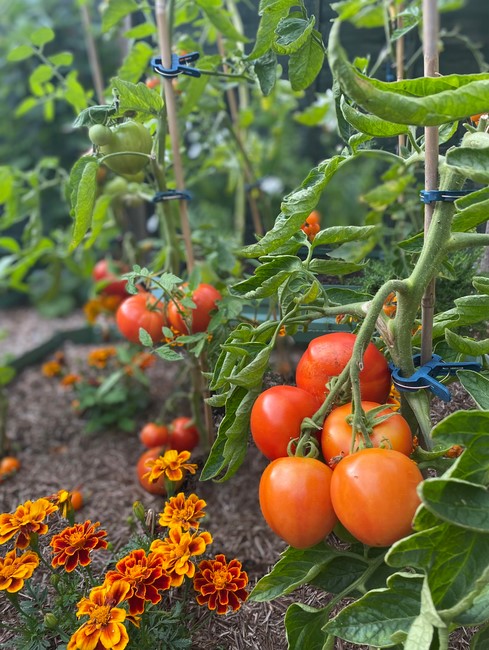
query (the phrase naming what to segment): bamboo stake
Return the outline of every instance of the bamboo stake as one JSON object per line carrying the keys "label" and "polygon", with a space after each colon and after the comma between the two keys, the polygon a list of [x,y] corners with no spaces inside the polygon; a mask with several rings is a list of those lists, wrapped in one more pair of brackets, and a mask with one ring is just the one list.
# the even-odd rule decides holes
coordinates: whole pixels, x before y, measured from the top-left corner
{"label": "bamboo stake", "polygon": [[105,103],[104,92],[104,86],[100,63],[97,50],[91,29],[90,16],[89,16],[87,4],[81,2],[80,7],[82,22],[90,69],[98,103],[103,104]]}
{"label": "bamboo stake", "polygon": [[[171,78],[163,76],[163,83],[168,124],[173,156],[174,171],[177,189],[183,191],[185,190],[185,179],[179,144],[180,140],[179,135],[175,94]],[[171,45],[166,0],[157,0],[155,4],[155,10],[158,32],[159,44],[163,66],[167,68],[171,68]],[[186,200],[179,200],[180,220],[186,253],[186,262],[188,271],[192,272],[195,263]]]}
{"label": "bamboo stake", "polygon": [[[423,34],[424,76],[436,76],[439,70],[438,47],[439,20],[436,0],[423,0]],[[432,337],[436,282],[434,278],[426,289],[422,299],[421,366],[432,359]],[[438,186],[438,164],[439,148],[438,127],[425,127],[425,190],[436,190]],[[426,235],[430,227],[435,204],[426,202],[424,216],[424,230]]]}
{"label": "bamboo stake", "polygon": [[[405,70],[404,66],[405,50],[405,45],[404,36],[402,36],[396,40],[396,77],[398,82],[404,79]],[[405,145],[406,141],[406,137],[403,133],[398,136],[398,153],[400,154],[402,149]],[[397,14],[396,23],[397,29],[402,29],[403,24],[403,20],[401,16]],[[403,7],[401,3],[398,8],[398,14],[402,13]]]}

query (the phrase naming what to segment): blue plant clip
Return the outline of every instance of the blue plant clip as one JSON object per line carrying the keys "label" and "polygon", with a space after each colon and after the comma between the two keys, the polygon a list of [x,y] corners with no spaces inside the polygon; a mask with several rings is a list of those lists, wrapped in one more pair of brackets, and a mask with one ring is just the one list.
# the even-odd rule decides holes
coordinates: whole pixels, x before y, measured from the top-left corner
{"label": "blue plant clip", "polygon": [[200,55],[199,52],[194,52],[181,56],[174,54],[171,55],[171,67],[167,68],[163,67],[161,57],[153,57],[151,60],[151,65],[156,73],[162,76],[170,78],[176,77],[181,73],[194,77],[201,77],[201,71],[188,65],[198,59]]}
{"label": "blue plant clip", "polygon": [[439,355],[433,354],[432,359],[421,367],[420,365],[421,355],[414,355],[413,362],[417,369],[413,375],[409,377],[404,377],[400,375],[400,369],[396,367],[392,367],[392,380],[396,388],[400,391],[413,391],[426,388],[432,391],[436,396],[445,401],[450,401],[451,397],[450,390],[435,378],[438,376],[456,375],[457,370],[463,369],[479,371],[482,366],[476,362],[453,362],[445,363]]}
{"label": "blue plant clip", "polygon": [[171,189],[172,190],[161,191],[157,192],[152,199],[154,203],[163,201],[179,199],[182,200],[191,200],[192,198],[191,194],[186,191]]}
{"label": "blue plant clip", "polygon": [[467,195],[473,192],[475,190],[461,190],[457,191],[441,190],[421,190],[420,195],[421,201],[426,204],[435,202],[439,201],[448,202],[452,202],[459,198]]}

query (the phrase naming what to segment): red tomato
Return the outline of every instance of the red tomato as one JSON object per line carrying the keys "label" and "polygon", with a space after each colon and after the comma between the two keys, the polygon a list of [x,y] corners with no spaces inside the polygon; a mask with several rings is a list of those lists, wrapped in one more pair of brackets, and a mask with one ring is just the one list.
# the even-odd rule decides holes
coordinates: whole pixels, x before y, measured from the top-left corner
{"label": "red tomato", "polygon": [[125,338],[134,343],[140,343],[139,336],[139,329],[143,328],[149,333],[154,343],[161,341],[163,337],[162,330],[163,326],[167,324],[162,304],[152,293],[140,293],[129,297],[119,306],[116,315],[116,322],[120,331]]}
{"label": "red tomato", "polygon": [[[351,357],[356,338],[355,334],[343,332],[321,335],[312,340],[299,361],[296,370],[296,385],[323,400],[328,391],[326,385],[332,377],[338,376],[345,367]],[[378,350],[372,342],[366,348],[363,359],[364,368],[360,373],[360,383],[362,399],[381,403],[385,403],[390,391],[391,383],[390,373],[386,359]]]}
{"label": "red tomato", "polygon": [[259,492],[259,500],[262,513],[267,523],[274,532],[291,546],[298,548],[307,548],[321,542],[333,529],[338,520],[333,510],[330,493],[331,480],[333,473],[328,466],[316,459],[300,457],[285,457],[273,460],[265,469],[260,479]]}
{"label": "red tomato", "polygon": [[143,445],[148,448],[159,447],[167,445],[169,436],[169,431],[167,426],[159,424],[155,422],[149,422],[141,429],[139,437]]}
{"label": "red tomato", "polygon": [[97,283],[102,281],[108,283],[101,288],[101,293],[108,295],[112,295],[127,296],[128,294],[126,290],[127,280],[120,280],[114,271],[115,269],[121,274],[125,273],[129,270],[128,266],[116,261],[109,261],[105,259],[101,259],[96,263],[92,272],[92,277]]}
{"label": "red tomato", "polygon": [[288,455],[287,447],[291,439],[299,437],[302,420],[306,417],[310,417],[320,408],[321,404],[313,395],[297,387],[285,385],[271,387],[260,394],[254,403],[251,412],[250,426],[253,439],[259,450],[270,460]]}
{"label": "red tomato", "polygon": [[154,460],[164,453],[165,449],[164,447],[154,447],[143,452],[139,458],[137,463],[136,470],[137,475],[140,485],[148,492],[152,494],[165,496],[167,493],[164,481],[164,476],[160,477],[155,483],[150,483],[147,478],[143,478],[143,475],[150,470],[146,465],[146,462],[150,460]]}
{"label": "red tomato", "polygon": [[169,448],[179,451],[191,451],[199,444],[199,431],[190,418],[182,416],[174,419],[170,425],[169,429],[168,442]]}
{"label": "red tomato", "polygon": [[191,299],[195,303],[196,307],[192,309],[186,308],[176,301],[170,301],[168,305],[168,318],[170,325],[182,334],[188,334],[189,330],[180,312],[181,310],[191,322],[191,333],[202,332],[206,330],[211,318],[211,312],[216,309],[218,300],[222,298],[221,293],[211,285],[202,283],[191,293]]}
{"label": "red tomato", "polygon": [[380,547],[389,546],[411,532],[413,518],[420,501],[417,491],[417,485],[424,479],[416,463],[403,454],[394,450],[375,448],[366,448],[348,456],[339,462],[334,471],[331,483],[331,497],[334,509],[341,523],[355,538],[367,545]]}
{"label": "red tomato", "polygon": [[[334,409],[325,419],[321,436],[321,444],[323,455],[330,466],[334,465],[343,457],[349,455],[352,443],[352,426],[346,421],[352,412],[352,403],[350,402]],[[394,449],[408,456],[412,453],[413,443],[411,430],[406,420],[399,413],[391,416],[386,420],[374,426],[370,434],[370,439],[374,447],[380,447],[388,449]],[[378,402],[362,401],[361,406],[366,413],[379,406]],[[362,434],[356,434],[354,451],[364,447]],[[391,408],[385,408],[378,417],[394,412]]]}

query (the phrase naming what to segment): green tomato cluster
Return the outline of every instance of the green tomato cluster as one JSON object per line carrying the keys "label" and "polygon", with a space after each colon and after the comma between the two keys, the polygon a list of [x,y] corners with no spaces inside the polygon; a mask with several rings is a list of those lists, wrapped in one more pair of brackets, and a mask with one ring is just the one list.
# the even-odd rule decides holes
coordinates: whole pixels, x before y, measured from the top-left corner
{"label": "green tomato cluster", "polygon": [[152,149],[152,137],[149,131],[143,124],[130,120],[111,127],[98,124],[91,127],[88,133],[91,142],[99,148],[101,154],[105,156],[109,154],[121,154],[105,159],[104,163],[108,168],[120,175],[135,175],[142,171],[149,161],[147,157],[126,152],[150,154]]}

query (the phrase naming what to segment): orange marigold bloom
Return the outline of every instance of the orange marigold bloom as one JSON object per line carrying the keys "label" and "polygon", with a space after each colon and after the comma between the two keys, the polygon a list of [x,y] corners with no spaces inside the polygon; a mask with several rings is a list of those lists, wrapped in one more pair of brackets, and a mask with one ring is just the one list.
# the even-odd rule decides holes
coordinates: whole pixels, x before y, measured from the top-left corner
{"label": "orange marigold bloom", "polygon": [[42,365],[41,370],[43,375],[47,377],[52,377],[60,375],[62,370],[61,364],[57,361],[48,361]]}
{"label": "orange marigold bloom", "polygon": [[386,315],[390,318],[396,315],[397,307],[397,297],[395,293],[391,292],[387,297],[383,305],[383,310]]}
{"label": "orange marigold bloom", "polygon": [[51,501],[57,506],[62,517],[66,518],[71,506],[71,493],[65,489],[61,489],[55,494],[51,495],[45,498]]}
{"label": "orange marigold bloom", "polygon": [[18,592],[23,586],[25,580],[30,578],[39,564],[39,556],[34,551],[29,551],[18,557],[14,548],[6,554],[5,558],[0,558],[0,590],[5,590],[10,593]]}
{"label": "orange marigold bloom", "polygon": [[190,558],[197,555],[202,555],[205,551],[208,544],[212,543],[212,537],[210,533],[206,531],[201,532],[197,531],[193,533],[183,531],[179,528],[175,527],[170,529],[168,537],[162,540],[158,539],[154,540],[150,546],[150,550],[162,558],[164,567],[171,580],[171,586],[177,587],[181,585],[185,576],[192,578],[195,573],[195,566]]}
{"label": "orange marigold bloom", "polygon": [[205,512],[203,510],[207,504],[195,494],[191,494],[186,500],[184,493],[180,492],[177,496],[171,497],[165,504],[164,511],[160,514],[159,525],[169,527],[178,526],[186,531],[191,528],[198,529],[200,524],[199,520],[205,516]]}
{"label": "orange marigold bloom", "polygon": [[132,363],[137,366],[142,370],[146,369],[150,367],[154,364],[156,360],[155,356],[149,353],[145,352],[137,353],[132,360]]}
{"label": "orange marigold bloom", "polygon": [[91,351],[88,355],[87,359],[88,365],[93,366],[99,368],[105,368],[108,359],[115,356],[117,353],[116,347],[106,347]]}
{"label": "orange marigold bloom", "polygon": [[169,481],[181,481],[184,475],[183,470],[189,471],[193,475],[196,471],[198,465],[185,462],[191,457],[190,452],[186,451],[178,452],[177,450],[169,449],[163,455],[153,460],[147,460],[146,465],[150,470],[143,475],[143,478],[147,478],[150,483],[155,483],[163,474]]}
{"label": "orange marigold bloom", "polygon": [[72,636],[67,646],[67,650],[123,650],[129,642],[129,637],[124,622],[128,616],[125,610],[116,606],[124,601],[131,587],[127,582],[117,581],[110,585],[104,585],[93,588],[88,597],[81,600],[78,604],[77,617],[88,616],[89,618]]}
{"label": "orange marigold bloom", "polygon": [[0,545],[6,542],[18,534],[15,545],[18,549],[24,549],[29,545],[32,534],[43,535],[48,531],[48,526],[44,522],[45,518],[50,514],[58,509],[56,504],[51,503],[47,498],[41,498],[33,502],[27,501],[18,507],[13,514],[8,513],[0,514]]}
{"label": "orange marigold bloom", "polygon": [[107,541],[103,539],[108,533],[104,530],[95,531],[100,524],[99,522],[92,523],[89,519],[82,524],[75,524],[74,526],[65,528],[62,532],[53,536],[50,543],[53,550],[53,558],[51,563],[54,568],[64,566],[67,572],[73,571],[77,565],[86,566],[91,563],[90,552],[97,549],[106,549],[108,545]]}
{"label": "orange marigold bloom", "polygon": [[98,297],[90,300],[83,306],[83,310],[85,315],[86,320],[91,324],[95,323],[99,314],[103,311],[101,301]]}
{"label": "orange marigold bloom", "polygon": [[66,375],[60,380],[60,385],[65,386],[63,387],[68,387],[81,381],[81,376],[75,373],[70,373]]}
{"label": "orange marigold bloom", "polygon": [[116,311],[118,307],[123,301],[125,298],[124,296],[114,295],[107,295],[101,294],[99,298],[100,304],[102,309],[108,312],[112,313]]}
{"label": "orange marigold bloom", "polygon": [[248,583],[248,574],[241,569],[242,565],[236,558],[227,563],[224,554],[215,555],[215,560],[202,560],[198,566],[199,570],[194,577],[194,589],[200,593],[196,598],[199,605],[206,605],[211,610],[216,610],[218,614],[226,614],[229,607],[234,611],[238,610],[248,597],[248,593],[245,588]]}
{"label": "orange marigold bloom", "polygon": [[116,581],[122,580],[129,584],[131,588],[126,597],[131,615],[143,614],[146,600],[156,604],[162,599],[159,591],[169,589],[171,584],[170,576],[165,571],[161,557],[154,554],[147,555],[143,549],[137,549],[117,562],[115,569],[106,573],[105,584],[110,585]]}
{"label": "orange marigold bloom", "polygon": [[392,384],[391,387],[387,402],[392,410],[399,410],[401,406],[401,396],[399,392],[396,388],[394,384]]}

